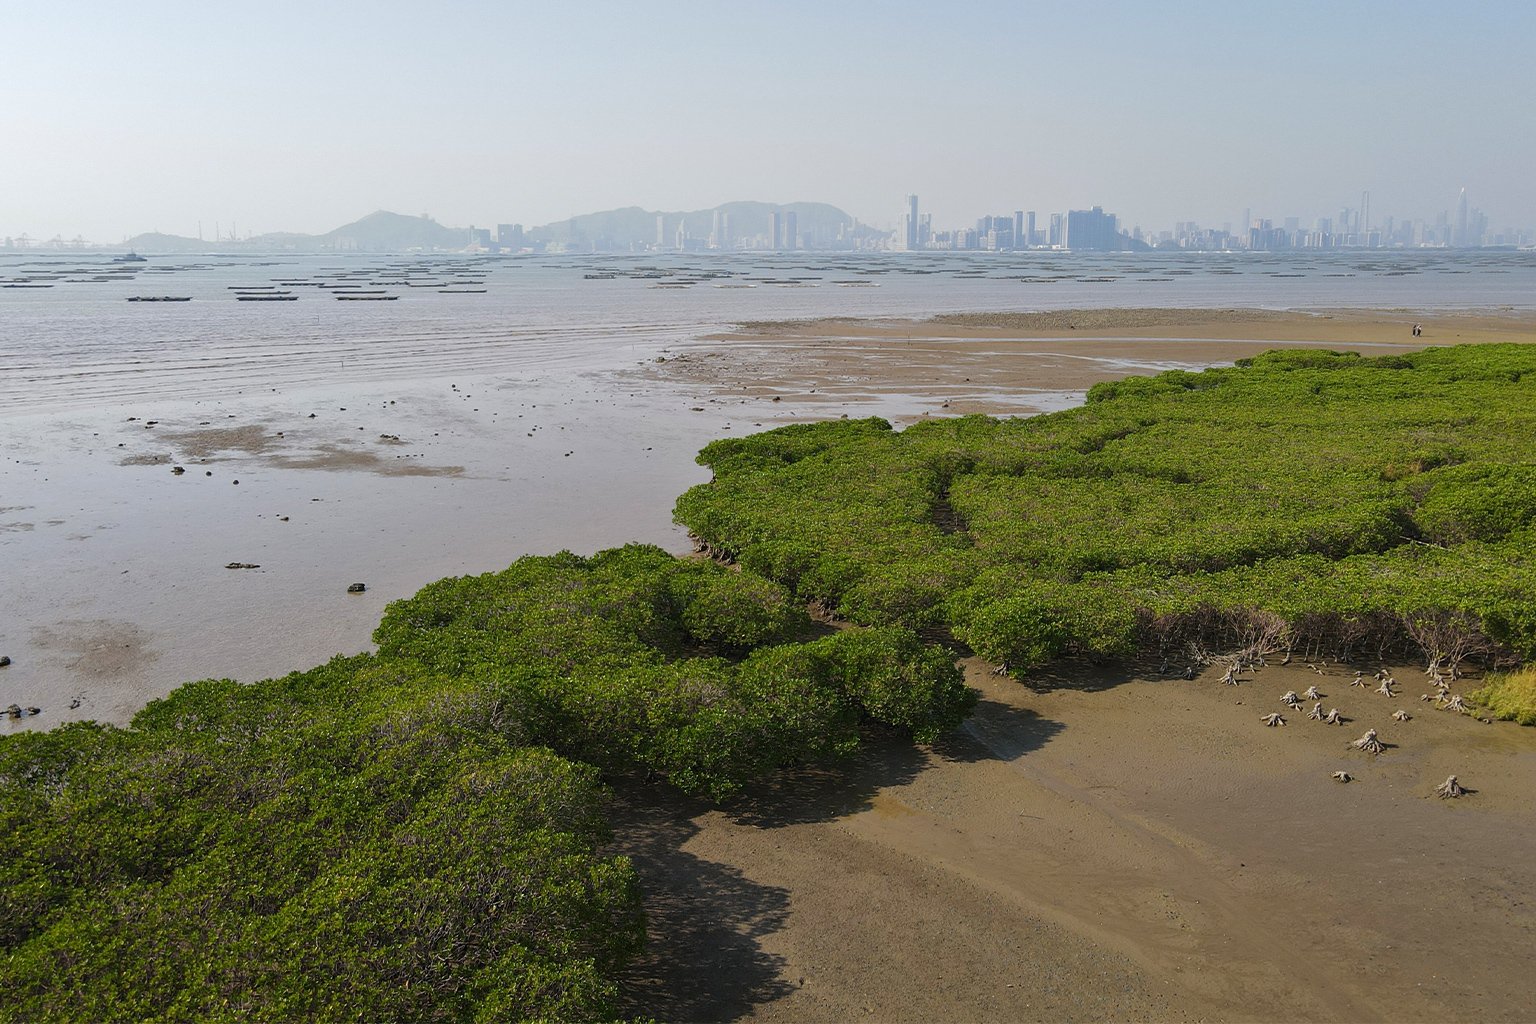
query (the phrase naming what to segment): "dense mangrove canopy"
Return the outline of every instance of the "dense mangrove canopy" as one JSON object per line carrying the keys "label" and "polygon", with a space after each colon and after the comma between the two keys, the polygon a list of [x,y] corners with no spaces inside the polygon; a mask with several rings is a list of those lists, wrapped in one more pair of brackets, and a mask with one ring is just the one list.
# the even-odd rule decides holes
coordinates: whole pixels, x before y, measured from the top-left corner
{"label": "dense mangrove canopy", "polygon": [[961,721],[974,701],[951,657],[901,627],[812,633],[810,621],[782,586],[756,576],[634,545],[583,558],[568,554],[521,560],[503,572],[439,582],[389,608],[375,636],[380,651],[253,685],[213,680],[188,684],[146,707],[125,730],[84,722],[0,742],[0,1021],[420,1021],[603,1020],[614,1014],[617,977],[639,951],[645,932],[635,875],[626,859],[608,855],[603,773],[662,778],[689,792],[722,797],[782,765],[829,758],[856,748],[862,722],[880,722],[926,740]]}
{"label": "dense mangrove canopy", "polygon": [[985,657],[1022,668],[1068,654],[1105,657],[1195,649],[1282,647],[1340,656],[1415,651],[1433,667],[1452,670],[1463,657],[1522,662],[1536,655],[1536,346],[1448,347],[1377,359],[1317,350],[1274,351],[1231,367],[1098,384],[1079,409],[1026,419],[963,418],[925,422],[897,433],[880,419],[799,425],[709,444],[699,457],[715,477],[681,497],[676,514],[707,550],[776,580],[855,623],[946,627]]}

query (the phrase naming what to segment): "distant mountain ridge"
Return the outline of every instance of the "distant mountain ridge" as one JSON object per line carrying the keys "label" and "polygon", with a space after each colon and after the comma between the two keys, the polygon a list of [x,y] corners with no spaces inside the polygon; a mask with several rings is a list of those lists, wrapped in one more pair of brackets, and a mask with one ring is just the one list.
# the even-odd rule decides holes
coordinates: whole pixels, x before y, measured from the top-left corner
{"label": "distant mountain ridge", "polygon": [[159,233],[147,233],[130,238],[125,244],[130,248],[152,252],[206,252],[268,250],[305,251],[395,251],[413,249],[464,249],[469,243],[470,237],[468,228],[445,227],[426,215],[415,217],[380,210],[321,235],[286,232],[272,232],[237,240],[220,239],[212,241]]}
{"label": "distant mountain ridge", "polygon": [[[674,246],[680,223],[691,240],[706,240],[712,235],[716,212],[727,216],[730,239],[768,236],[771,213],[795,214],[797,234],[826,244],[854,228],[855,218],[833,205],[809,202],[778,204],[750,201],[736,201],[705,209],[686,211],[653,211],[632,207],[586,214],[534,228],[527,233],[529,239],[567,246],[625,250],[648,245]],[[661,223],[658,236],[658,217]]]}
{"label": "distant mountain ridge", "polygon": [[[717,211],[726,216],[731,239],[752,238],[769,234],[772,213],[795,214],[795,231],[803,238],[825,244],[854,229],[855,219],[836,207],[820,203],[775,204],[742,200],[694,211],[652,211],[631,207],[586,214],[526,230],[525,242],[578,249],[631,250],[658,243],[658,216],[662,225],[662,246],[673,246],[680,223],[691,240],[709,239]],[[380,210],[321,235],[274,231],[245,239],[212,241],[155,232],[136,235],[124,244],[138,251],[172,253],[240,251],[352,251],[461,250],[471,245],[470,229],[445,226],[425,215],[411,216]],[[873,229],[861,228],[860,234],[877,234]],[[485,225],[495,238],[495,225]]]}

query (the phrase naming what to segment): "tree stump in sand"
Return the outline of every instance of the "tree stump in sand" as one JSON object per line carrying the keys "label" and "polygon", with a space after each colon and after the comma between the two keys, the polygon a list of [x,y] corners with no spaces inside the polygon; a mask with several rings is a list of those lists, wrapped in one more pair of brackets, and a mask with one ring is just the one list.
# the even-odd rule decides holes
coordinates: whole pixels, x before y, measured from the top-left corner
{"label": "tree stump in sand", "polygon": [[1346,783],[1352,781],[1352,777],[1347,771],[1336,771],[1331,774],[1332,778],[1340,782]]}
{"label": "tree stump in sand", "polygon": [[1451,696],[1445,701],[1444,709],[1459,712],[1466,712],[1470,710],[1465,703],[1463,698],[1460,694]]}
{"label": "tree stump in sand", "polygon": [[1397,695],[1392,688],[1394,684],[1395,680],[1389,678],[1382,681],[1380,686],[1376,690],[1377,693],[1387,696],[1392,697]]}
{"label": "tree stump in sand", "polygon": [[1315,703],[1307,716],[1309,720],[1323,720],[1324,716],[1320,703]]}
{"label": "tree stump in sand", "polygon": [[1309,686],[1303,693],[1302,697],[1307,700],[1317,700],[1321,696],[1317,690],[1316,685]]}
{"label": "tree stump in sand", "polygon": [[1325,724],[1342,725],[1344,721],[1337,708],[1331,708],[1322,719]]}
{"label": "tree stump in sand", "polygon": [[1370,729],[1360,738],[1350,743],[1351,747],[1373,754],[1380,754],[1385,748],[1378,738],[1376,730]]}
{"label": "tree stump in sand", "polygon": [[1280,699],[1282,703],[1293,709],[1295,709],[1300,703],[1300,698],[1295,691],[1287,691]]}
{"label": "tree stump in sand", "polygon": [[1410,720],[1411,716],[1404,710],[1398,708],[1391,717],[1395,720],[1405,722]]}
{"label": "tree stump in sand", "polygon": [[1281,714],[1277,713],[1271,713],[1262,717],[1262,721],[1267,727],[1283,726],[1287,723]]}
{"label": "tree stump in sand", "polygon": [[1441,799],[1458,798],[1466,794],[1467,790],[1460,786],[1455,775],[1450,775],[1442,784],[1435,789],[1434,794]]}

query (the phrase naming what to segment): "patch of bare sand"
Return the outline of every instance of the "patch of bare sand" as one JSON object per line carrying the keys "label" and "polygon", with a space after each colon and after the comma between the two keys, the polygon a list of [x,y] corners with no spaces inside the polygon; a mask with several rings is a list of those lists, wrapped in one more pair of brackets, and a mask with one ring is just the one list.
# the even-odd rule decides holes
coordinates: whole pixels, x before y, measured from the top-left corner
{"label": "patch of bare sand", "polygon": [[147,453],[126,457],[119,461],[119,466],[148,466],[169,464],[173,461],[172,456],[166,453]]}
{"label": "patch of bare sand", "polygon": [[109,681],[140,672],[160,657],[153,645],[155,636],[134,623],[120,620],[93,619],[89,620],[68,620],[34,628],[31,642],[71,672],[98,682]]}
{"label": "patch of bare sand", "polygon": [[209,427],[163,431],[157,437],[175,445],[185,460],[210,458],[232,452],[250,455],[260,455],[280,446],[281,440],[265,427],[260,425]]}
{"label": "patch of bare sand", "polygon": [[[260,464],[280,469],[299,469],[338,472],[368,472],[383,476],[463,476],[464,466],[455,465],[442,466],[427,464],[420,453],[384,456],[361,446],[349,436],[331,441],[316,440],[297,427],[292,437],[265,424],[161,430],[155,440],[175,446],[181,461],[204,463],[226,457],[254,457]],[[129,455],[118,462],[124,466],[162,465],[175,460],[163,451]],[[382,434],[373,443],[390,447],[402,447],[410,444],[395,434]]]}
{"label": "patch of bare sand", "polygon": [[302,454],[287,454],[270,458],[270,463],[278,468],[324,470],[337,472],[364,471],[386,476],[461,476],[464,472],[464,466],[436,466],[416,461],[407,456],[384,457],[372,451],[341,444],[321,444]]}
{"label": "patch of bare sand", "polygon": [[[922,321],[837,319],[756,323],[674,349],[674,355],[638,371],[647,378],[672,381],[739,398],[812,403],[870,400],[893,395],[917,397],[953,414],[981,412],[1008,413],[1055,407],[1051,396],[1084,391],[1099,381],[1175,368],[1223,364],[1276,347],[1320,347],[1383,354],[1445,344],[1536,341],[1536,316],[1509,310],[1461,314],[1336,310],[1309,312],[1219,309],[1097,309],[1028,313],[955,314]],[[1424,328],[1421,338],[1410,333],[1415,322]]]}
{"label": "patch of bare sand", "polygon": [[[1525,980],[1536,958],[1530,823],[1536,810],[1536,731],[1504,723],[1489,725],[1418,702],[1416,689],[1398,700],[1348,686],[1348,676],[1274,667],[1235,690],[1208,673],[1194,682],[1123,679],[1083,666],[1025,684],[997,677],[972,661],[967,678],[984,693],[976,716],[930,752],[880,744],[841,772],[791,777],[723,810],[679,802],[621,814],[620,839],[645,877],[654,950],[631,984],[631,1009],[671,1020],[1368,1020],[1529,1020],[1532,1006]],[[1260,724],[1282,693],[1315,684],[1353,722],[1332,728],[1288,712],[1284,728]],[[1377,758],[1346,747],[1369,726],[1394,746]],[[1477,793],[1457,801],[1436,800],[1431,789],[1452,772]],[[1346,785],[1329,777],[1336,769],[1356,776]],[[1389,717],[1400,706],[1414,716],[1406,723]]]}

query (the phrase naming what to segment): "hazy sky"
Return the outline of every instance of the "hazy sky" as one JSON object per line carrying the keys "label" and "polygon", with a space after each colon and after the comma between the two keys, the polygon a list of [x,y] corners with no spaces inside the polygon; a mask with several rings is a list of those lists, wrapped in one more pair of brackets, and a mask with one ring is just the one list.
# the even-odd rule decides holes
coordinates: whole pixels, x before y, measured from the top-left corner
{"label": "hazy sky", "polygon": [[1184,218],[1215,226],[1253,216],[1332,216],[1371,189],[1373,216],[1434,217],[1464,187],[1496,228],[1536,225],[1536,3],[1390,2],[854,2],[464,2],[0,0],[0,234],[114,240],[145,230],[212,235],[212,229],[325,231],[378,208],[432,215],[445,224],[541,223],[620,205],[689,210],[735,199],[828,201],[873,224],[895,225],[905,192],[917,192],[939,228],[1014,208],[1055,211],[1097,204],[1151,230]]}

